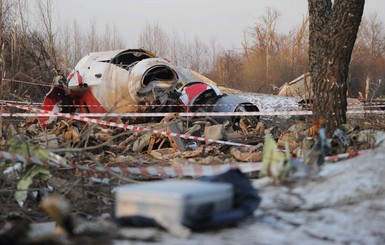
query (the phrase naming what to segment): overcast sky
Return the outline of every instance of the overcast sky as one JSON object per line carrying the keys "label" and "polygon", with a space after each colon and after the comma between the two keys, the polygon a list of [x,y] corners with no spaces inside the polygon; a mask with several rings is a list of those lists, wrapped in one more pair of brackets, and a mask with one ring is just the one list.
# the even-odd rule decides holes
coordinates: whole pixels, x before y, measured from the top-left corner
{"label": "overcast sky", "polygon": [[[126,40],[129,48],[136,48],[137,41],[141,31],[145,25],[158,23],[170,36],[175,31],[192,39],[196,36],[207,43],[214,38],[227,49],[238,48],[242,39],[243,31],[254,24],[259,16],[265,15],[269,6],[281,12],[278,27],[280,32],[282,33],[300,25],[302,19],[307,13],[307,0],[54,0],[54,10],[60,18],[60,22],[71,24],[75,17],[85,28],[92,20],[96,21],[97,27],[103,34],[106,24],[116,26],[121,37]],[[385,0],[366,0],[365,15],[375,13],[385,24]]]}

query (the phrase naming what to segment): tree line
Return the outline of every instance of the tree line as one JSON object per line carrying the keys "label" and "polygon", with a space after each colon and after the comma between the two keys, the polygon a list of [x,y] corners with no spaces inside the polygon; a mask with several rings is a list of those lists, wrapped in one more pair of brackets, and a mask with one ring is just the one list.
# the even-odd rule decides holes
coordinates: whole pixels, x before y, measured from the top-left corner
{"label": "tree line", "polygon": [[[81,58],[91,52],[130,48],[140,48],[149,49],[159,57],[166,58],[173,64],[192,69],[207,76],[219,84],[245,91],[267,93],[276,93],[279,87],[308,71],[309,55],[309,21],[307,16],[303,17],[302,24],[283,34],[277,30],[281,15],[276,9],[268,8],[265,14],[256,18],[255,24],[244,30],[240,50],[227,50],[220,45],[220,40],[212,39],[207,43],[196,37],[190,39],[177,32],[167,33],[160,24],[147,24],[143,29],[135,47],[126,47],[127,40],[123,40],[115,26],[106,25],[103,31],[96,28],[96,20],[92,20],[85,26],[80,24],[76,19],[70,24],[55,25],[54,6],[52,0],[36,1],[32,6],[29,1],[19,0],[1,0],[1,66],[2,78],[50,84],[54,69],[60,69],[67,75]],[[384,24],[375,13],[364,17],[360,27],[351,60],[348,78],[348,97],[377,98],[385,95],[385,35]],[[2,98],[41,101],[49,88],[19,83],[8,83],[2,81]]]}

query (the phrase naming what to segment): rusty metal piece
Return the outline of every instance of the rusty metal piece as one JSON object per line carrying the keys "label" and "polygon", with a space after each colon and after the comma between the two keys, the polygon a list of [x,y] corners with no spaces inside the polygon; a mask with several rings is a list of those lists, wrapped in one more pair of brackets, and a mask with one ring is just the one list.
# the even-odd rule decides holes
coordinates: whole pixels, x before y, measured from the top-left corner
{"label": "rusty metal piece", "polygon": [[230,150],[230,152],[234,158],[240,161],[247,162],[256,162],[261,161],[263,156],[263,152],[261,151],[254,152],[252,149],[245,149],[234,147],[233,146]]}
{"label": "rusty metal piece", "polygon": [[106,132],[99,132],[95,134],[95,138],[103,142],[105,142],[111,140],[112,136],[110,133]]}
{"label": "rusty metal piece", "polygon": [[204,134],[205,138],[217,140],[219,140],[223,139],[225,134],[224,133],[224,127],[221,123],[220,125],[206,126],[204,130]]}
{"label": "rusty metal piece", "polygon": [[197,150],[187,151],[183,152],[182,155],[185,158],[190,158],[199,156],[204,152],[204,148],[205,147],[201,146],[196,149]]}
{"label": "rusty metal piece", "polygon": [[259,136],[264,136],[265,134],[265,126],[262,122],[258,122],[255,129],[255,133]]}
{"label": "rusty metal piece", "polygon": [[54,134],[47,134],[39,137],[39,141],[41,142],[41,145],[47,149],[55,149],[59,147],[58,137]]}
{"label": "rusty metal piece", "polygon": [[176,156],[181,153],[172,148],[165,148],[161,149],[153,150],[149,154],[155,158],[163,160],[172,159],[176,157]]}
{"label": "rusty metal piece", "polygon": [[142,152],[142,151],[145,147],[149,145],[152,135],[151,133],[147,133],[145,134],[144,134],[138,138],[136,140],[133,144],[132,148],[133,152]]}
{"label": "rusty metal piece", "polygon": [[156,141],[156,137],[152,135],[149,141],[147,152],[149,155],[152,150],[154,146]]}
{"label": "rusty metal piece", "polygon": [[68,142],[72,142],[74,144],[78,143],[80,140],[80,135],[79,130],[75,127],[71,127],[65,132],[64,132],[63,136],[64,140]]}
{"label": "rusty metal piece", "polygon": [[279,147],[280,147],[284,148],[287,142],[288,144],[290,149],[294,149],[298,147],[301,140],[300,134],[298,132],[292,131],[288,131],[283,133],[282,134],[280,138],[279,138],[277,143]]}
{"label": "rusty metal piece", "polygon": [[[177,149],[181,152],[182,152],[186,151],[186,147],[184,141],[179,137],[177,137],[169,136],[170,143],[172,147],[172,148]],[[172,121],[171,123],[170,121],[167,127],[167,130],[176,133],[182,133],[182,130],[180,126],[178,121]]]}

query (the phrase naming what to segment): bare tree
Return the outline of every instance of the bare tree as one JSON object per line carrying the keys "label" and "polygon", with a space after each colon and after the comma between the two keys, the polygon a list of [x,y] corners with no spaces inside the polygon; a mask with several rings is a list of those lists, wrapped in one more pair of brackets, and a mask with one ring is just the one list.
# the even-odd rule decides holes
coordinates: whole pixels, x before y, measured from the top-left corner
{"label": "bare tree", "polygon": [[[6,22],[11,19],[10,17],[12,10],[14,2],[7,0],[0,0],[0,98],[1,100],[5,99],[5,85],[3,79],[5,77],[7,68],[6,65],[6,55],[5,50],[6,46],[5,44],[6,28],[9,23]],[[3,137],[3,119],[2,115],[3,109],[3,105],[1,102],[0,109],[0,137]]]}
{"label": "bare tree", "polygon": [[352,52],[361,20],[363,12],[365,0],[308,0],[309,10],[309,28],[310,32],[309,41],[309,70],[311,74],[313,83],[314,102],[313,111],[313,125],[317,127],[325,127],[328,135],[332,135],[335,129],[346,121],[347,99],[346,101],[348,71]]}
{"label": "bare tree", "polygon": [[154,53],[158,56],[161,57],[165,57],[169,50],[168,49],[170,40],[167,34],[162,28],[159,24],[149,25],[151,24],[146,24],[146,25],[140,35],[138,43],[138,46],[145,49],[149,50]]}
{"label": "bare tree", "polygon": [[[3,37],[4,33],[3,32],[3,27],[4,23],[3,20],[4,8],[4,4],[3,0],[0,0],[0,84],[1,92],[0,96],[4,95],[3,94],[3,85],[2,80],[4,72],[4,56],[3,49],[4,51],[3,44],[4,46]],[[1,130],[0,133],[1,135]]]}
{"label": "bare tree", "polygon": [[209,43],[208,50],[208,65],[209,65],[208,69],[211,70],[212,70],[215,65],[215,64],[220,53],[223,52],[224,49],[223,48],[219,43],[217,39],[213,38],[211,38]]}
{"label": "bare tree", "polygon": [[111,28],[110,24],[106,24],[105,29],[104,35],[102,39],[103,39],[103,49],[105,50],[109,50],[120,49],[124,46],[122,40],[118,37],[119,35],[116,27],[114,24]]}
{"label": "bare tree", "polygon": [[385,34],[384,23],[379,20],[377,14],[372,14],[368,17],[363,19],[359,32],[359,40],[357,41],[362,41],[369,50],[371,56],[375,56],[379,57],[384,55],[385,49]]}
{"label": "bare tree", "polygon": [[73,57],[72,51],[73,43],[71,31],[70,26],[66,25],[65,26],[61,26],[57,28],[61,31],[58,32],[57,51],[57,59],[59,64],[61,64],[56,68],[58,68],[63,71],[65,75],[69,73],[71,69],[75,66],[75,61]]}
{"label": "bare tree", "polygon": [[87,37],[86,46],[87,52],[93,52],[100,51],[100,44],[98,35],[96,27],[96,21],[94,20],[92,20],[88,29],[88,33]]}
{"label": "bare tree", "polygon": [[10,67],[9,71],[12,77],[20,71],[20,66],[24,51],[21,44],[26,42],[30,30],[28,21],[29,19],[29,2],[21,0],[14,1],[14,11],[15,15],[14,22],[12,26],[13,30],[10,39]]}
{"label": "bare tree", "polygon": [[280,13],[276,9],[268,8],[267,11],[267,15],[259,17],[259,21],[255,28],[255,46],[261,56],[264,57],[265,77],[265,81],[269,81],[270,66],[269,65],[270,53],[279,50],[278,40],[278,36],[276,30],[277,23],[280,16]]}
{"label": "bare tree", "polygon": [[349,92],[357,96],[365,95],[364,98],[367,99],[378,96],[384,93],[385,85],[381,83],[385,77],[385,71],[384,67],[385,61],[385,32],[384,23],[378,18],[377,14],[373,13],[363,18],[359,30],[355,47],[353,51],[349,78]]}
{"label": "bare tree", "polygon": [[221,85],[228,86],[228,87],[248,91],[252,91],[249,87],[255,87],[255,84],[251,83],[245,83],[243,75],[243,68],[242,55],[234,51],[230,50],[226,50],[219,53],[215,64],[213,73],[212,77],[214,81]]}
{"label": "bare tree", "polygon": [[[243,62],[243,70],[245,82],[247,84],[253,84],[254,88],[250,91],[257,92],[271,92],[272,88],[271,84],[279,80],[280,73],[276,71],[282,69],[279,67],[284,67],[284,61],[280,56],[282,51],[280,46],[285,45],[282,38],[277,31],[277,25],[280,14],[277,10],[271,8],[267,8],[267,13],[257,18],[257,22],[252,29],[251,33],[247,33],[244,30],[244,40],[242,43],[244,58],[241,62]],[[271,72],[273,66],[275,72]],[[251,40],[247,39],[250,35]],[[250,89],[251,85],[247,87]]]}
{"label": "bare tree", "polygon": [[47,49],[49,57],[53,64],[51,64],[52,67],[56,67],[58,65],[56,59],[55,40],[55,36],[56,34],[54,30],[53,23],[53,1],[51,0],[46,0],[42,1],[37,1],[38,18],[38,22],[44,27],[44,32],[39,32],[43,34],[47,41]]}
{"label": "bare tree", "polygon": [[[4,58],[3,53],[3,0],[0,0],[0,99],[3,100],[3,66],[4,68],[3,61]],[[3,109],[3,103],[1,103],[0,106],[0,136],[2,139],[3,135],[3,119],[2,115]]]}
{"label": "bare tree", "polygon": [[169,58],[171,63],[177,66],[183,66],[183,60],[182,56],[183,56],[184,45],[180,38],[180,36],[178,32],[176,31],[174,31],[170,39],[169,44]]}
{"label": "bare tree", "polygon": [[84,37],[82,27],[81,27],[76,19],[74,19],[73,22],[73,27],[72,34],[73,44],[72,42],[73,48],[73,58],[75,63],[81,59],[84,55],[84,49],[83,51],[84,43]]}
{"label": "bare tree", "polygon": [[208,67],[207,58],[208,58],[206,54],[207,54],[208,50],[207,46],[197,37],[195,37],[186,50],[189,54],[186,54],[186,59],[187,59],[189,63],[187,68],[189,68],[200,73],[203,73],[208,72],[207,67]]}
{"label": "bare tree", "polygon": [[307,66],[306,68],[308,57],[308,42],[309,38],[308,25],[308,17],[304,17],[301,24],[298,28],[294,28],[293,30],[289,32],[289,39],[288,43],[290,43],[289,53],[287,57],[289,58],[288,61],[290,64],[290,69],[293,75],[296,76],[305,72],[307,72]]}

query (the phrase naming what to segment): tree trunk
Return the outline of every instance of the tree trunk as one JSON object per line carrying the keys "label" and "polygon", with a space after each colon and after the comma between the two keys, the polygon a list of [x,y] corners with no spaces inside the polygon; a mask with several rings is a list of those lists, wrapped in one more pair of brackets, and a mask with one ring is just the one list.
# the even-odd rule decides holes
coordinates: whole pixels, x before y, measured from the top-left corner
{"label": "tree trunk", "polygon": [[332,135],[337,127],[346,122],[346,116],[347,104],[346,100],[348,71],[352,52],[361,20],[363,12],[365,0],[334,0],[334,4],[329,0],[308,0],[309,14],[309,69],[313,83],[313,126],[326,128],[328,136]]}
{"label": "tree trunk", "polygon": [[[3,51],[3,2],[4,1],[0,0],[0,100],[3,100],[3,79],[2,81],[3,75]],[[1,103],[0,106],[0,139],[2,138],[3,134],[2,135],[3,129],[3,120],[2,116],[3,110],[3,103]]]}

